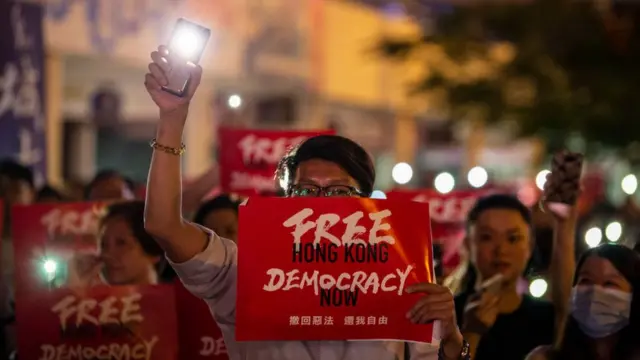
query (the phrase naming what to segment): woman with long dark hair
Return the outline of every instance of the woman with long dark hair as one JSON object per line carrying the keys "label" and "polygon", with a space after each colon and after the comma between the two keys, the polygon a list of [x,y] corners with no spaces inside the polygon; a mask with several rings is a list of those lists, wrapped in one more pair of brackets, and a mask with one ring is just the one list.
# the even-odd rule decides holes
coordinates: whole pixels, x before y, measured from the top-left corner
{"label": "woman with long dark hair", "polygon": [[577,264],[571,300],[571,315],[567,318],[566,327],[555,348],[549,346],[536,348],[528,357],[529,360],[564,359],[596,360],[619,360],[640,359],[640,343],[637,338],[640,331],[640,256],[632,250],[620,245],[606,244],[586,251]]}

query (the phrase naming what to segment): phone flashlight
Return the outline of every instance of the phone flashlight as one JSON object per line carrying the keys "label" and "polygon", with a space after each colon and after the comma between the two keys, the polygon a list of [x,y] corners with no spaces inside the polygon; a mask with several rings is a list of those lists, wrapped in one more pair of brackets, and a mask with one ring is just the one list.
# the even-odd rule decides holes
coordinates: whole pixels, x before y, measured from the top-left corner
{"label": "phone flashlight", "polygon": [[178,19],[168,46],[169,53],[168,60],[171,65],[171,69],[167,77],[167,85],[162,87],[163,90],[180,97],[184,96],[189,85],[191,68],[199,62],[211,34],[211,30],[195,23],[189,21],[183,18]]}

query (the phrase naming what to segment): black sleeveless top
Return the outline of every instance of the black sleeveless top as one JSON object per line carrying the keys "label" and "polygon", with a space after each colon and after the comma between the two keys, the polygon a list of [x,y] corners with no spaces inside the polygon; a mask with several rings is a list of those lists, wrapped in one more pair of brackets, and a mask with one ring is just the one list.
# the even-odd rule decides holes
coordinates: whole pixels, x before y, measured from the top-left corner
{"label": "black sleeveless top", "polygon": [[[493,326],[481,339],[474,360],[523,360],[529,352],[539,346],[552,344],[554,340],[555,314],[553,305],[546,301],[539,300],[527,295],[523,295],[522,303],[518,309],[509,314],[499,314]],[[455,305],[458,324],[461,328],[463,319],[464,309],[471,294],[467,292],[458,295],[455,299]]]}

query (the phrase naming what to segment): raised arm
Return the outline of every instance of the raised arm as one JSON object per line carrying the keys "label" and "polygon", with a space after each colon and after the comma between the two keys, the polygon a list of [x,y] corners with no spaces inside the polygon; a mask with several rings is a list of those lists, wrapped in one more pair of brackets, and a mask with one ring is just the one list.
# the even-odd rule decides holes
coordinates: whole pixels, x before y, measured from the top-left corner
{"label": "raised arm", "polygon": [[189,104],[201,80],[202,71],[199,66],[192,66],[191,71],[191,80],[188,92],[184,97],[178,97],[162,90],[160,86],[167,85],[166,73],[171,70],[167,59],[168,53],[166,47],[162,46],[151,54],[152,62],[149,66],[149,71],[145,79],[145,86],[152,99],[159,107],[160,120],[158,124],[153,154],[148,178],[145,213],[145,227],[148,232],[155,237],[159,244],[165,251],[169,259],[177,263],[184,262],[194,257],[205,249],[208,239],[207,235],[202,230],[182,218],[181,157],[183,129],[187,118]]}
{"label": "raised arm", "polygon": [[577,219],[578,218],[577,209],[573,208],[567,216],[555,215],[556,221],[554,230],[554,234],[552,254],[549,272],[551,281],[551,300],[555,309],[555,343],[560,344],[564,330],[566,320],[570,312],[569,307],[569,303],[574,273],[576,264],[575,259],[575,246]]}
{"label": "raised arm", "polygon": [[205,300],[215,313],[221,327],[226,332],[235,322],[235,303],[237,248],[232,241],[221,238],[209,230],[185,220],[182,215],[181,155],[183,151],[182,134],[187,117],[189,104],[201,80],[202,72],[199,66],[192,66],[190,86],[185,97],[177,97],[160,89],[167,81],[165,74],[170,70],[170,64],[165,60],[168,55],[167,49],[162,46],[151,55],[153,61],[149,66],[149,72],[145,79],[145,85],[151,97],[160,109],[160,117],[149,174],[145,212],[145,228],[156,240],[165,251],[168,259],[186,288],[195,295]]}

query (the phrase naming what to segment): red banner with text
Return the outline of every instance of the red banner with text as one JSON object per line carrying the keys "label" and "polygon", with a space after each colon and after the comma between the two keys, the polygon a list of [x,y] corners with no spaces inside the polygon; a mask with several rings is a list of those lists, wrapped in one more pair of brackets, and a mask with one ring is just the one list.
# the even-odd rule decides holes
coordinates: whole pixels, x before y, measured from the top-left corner
{"label": "red banner with text", "polygon": [[[417,202],[346,198],[253,198],[240,208],[238,277],[237,302],[237,326],[236,337],[238,341],[331,340],[393,340],[427,342],[433,342],[433,326],[412,324],[406,317],[406,313],[420,298],[420,294],[406,294],[405,288],[413,283],[434,282],[428,206]],[[255,306],[255,299],[260,299],[261,306]]]}
{"label": "red banner with text", "polygon": [[320,131],[277,131],[227,128],[219,128],[220,151],[219,164],[222,189],[226,192],[249,196],[266,193],[275,193],[277,186],[274,176],[278,163],[290,148],[297,145],[309,137],[325,134],[330,134],[334,133],[328,130]]}
{"label": "red banner with text", "polygon": [[432,233],[434,244],[438,244],[442,246],[442,260],[445,268],[455,268],[458,264],[460,260],[459,252],[462,246],[465,234],[465,227],[467,214],[479,198],[495,192],[496,191],[491,189],[457,190],[444,194],[440,193],[433,189],[421,189],[417,190],[395,190],[391,191],[386,194],[388,199],[393,200],[415,201],[429,204]]}
{"label": "red banner with text", "polygon": [[204,301],[196,297],[185,289],[180,281],[176,281],[175,286],[178,317],[178,332],[180,348],[179,359],[183,359],[196,360],[200,359],[225,360],[229,358],[220,328],[216,324],[208,307]]}
{"label": "red banner with text", "polygon": [[136,211],[141,218],[144,206],[141,202],[133,203],[122,203],[118,214],[102,219],[106,209],[104,205],[92,203],[63,203],[16,206],[12,208],[12,225],[16,270],[16,315],[19,355],[26,359],[115,359],[178,360],[177,325],[173,285],[153,285],[158,276],[155,266],[162,257],[150,254],[131,226],[129,216]]}

